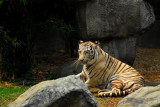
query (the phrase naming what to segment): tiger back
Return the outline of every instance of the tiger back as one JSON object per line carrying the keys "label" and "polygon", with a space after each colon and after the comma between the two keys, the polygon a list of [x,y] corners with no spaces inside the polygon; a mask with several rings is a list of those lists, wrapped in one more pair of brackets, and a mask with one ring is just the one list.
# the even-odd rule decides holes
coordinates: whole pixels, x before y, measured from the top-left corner
{"label": "tiger back", "polygon": [[[144,80],[143,78],[138,71],[137,71],[132,67],[111,56],[107,53],[102,50],[99,45],[99,42],[94,42],[94,43],[89,41],[87,42],[80,41],[79,44],[79,51],[78,49],[79,56],[78,61],[83,64],[83,68],[81,73],[77,75],[88,87],[89,88],[98,88],[102,90],[97,95],[98,97],[121,96],[126,95],[131,93],[140,88],[144,86]],[[107,90],[108,85],[112,86],[111,87],[111,90]]]}

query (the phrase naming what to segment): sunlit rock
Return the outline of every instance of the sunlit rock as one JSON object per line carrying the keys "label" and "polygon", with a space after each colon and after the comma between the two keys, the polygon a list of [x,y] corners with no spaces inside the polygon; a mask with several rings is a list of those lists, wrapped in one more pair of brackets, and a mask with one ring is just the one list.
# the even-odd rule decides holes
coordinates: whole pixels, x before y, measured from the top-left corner
{"label": "sunlit rock", "polygon": [[55,80],[45,81],[38,84],[34,86],[29,89],[24,93],[17,98],[14,102],[10,103],[7,107],[98,107],[97,102],[93,97],[85,84],[77,77],[72,75],[64,78],[62,78]]}
{"label": "sunlit rock", "polygon": [[124,98],[118,103],[117,107],[159,107],[160,105],[160,86],[152,87],[148,87],[150,86],[141,88],[138,90],[132,93]]}

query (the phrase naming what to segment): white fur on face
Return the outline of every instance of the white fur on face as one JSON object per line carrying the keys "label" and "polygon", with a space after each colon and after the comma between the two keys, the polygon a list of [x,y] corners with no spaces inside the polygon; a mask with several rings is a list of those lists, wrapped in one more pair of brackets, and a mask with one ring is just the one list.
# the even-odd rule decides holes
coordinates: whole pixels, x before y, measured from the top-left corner
{"label": "white fur on face", "polygon": [[85,45],[79,45],[79,51],[82,53],[79,53],[79,58],[84,60],[83,61],[82,63],[84,63],[91,64],[97,60],[98,56],[97,48],[96,50],[95,47],[91,45],[87,44]]}

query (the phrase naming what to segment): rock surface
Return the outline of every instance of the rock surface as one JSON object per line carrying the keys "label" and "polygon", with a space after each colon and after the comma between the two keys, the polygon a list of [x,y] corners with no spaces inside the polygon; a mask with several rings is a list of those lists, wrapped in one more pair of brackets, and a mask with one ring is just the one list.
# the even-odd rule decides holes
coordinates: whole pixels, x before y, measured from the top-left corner
{"label": "rock surface", "polygon": [[85,84],[77,77],[73,75],[63,78],[62,78],[55,80],[45,81],[38,84],[34,86],[29,89],[24,93],[18,97],[15,101],[8,105],[8,107],[98,107],[97,102],[93,97]]}
{"label": "rock surface", "polygon": [[155,16],[152,8],[150,4],[146,3],[142,0],[86,0],[86,2],[82,2],[77,10],[77,13],[78,27],[81,38],[85,40],[102,39],[106,38],[107,37],[127,37],[131,35],[135,35],[135,33],[150,26],[155,20]]}
{"label": "rock surface", "polygon": [[129,95],[124,98],[118,103],[117,107],[160,107],[160,84],[159,86],[153,87],[149,86],[141,88],[138,90]]}
{"label": "rock surface", "polygon": [[117,39],[107,42],[102,41],[101,44],[102,49],[110,55],[120,60],[121,61],[126,63],[132,66],[133,65],[136,54],[136,39],[135,37],[131,37],[129,38],[125,38]]}
{"label": "rock surface", "polygon": [[151,29],[140,36],[138,37],[137,41],[137,45],[141,47],[156,48],[160,48],[160,41],[159,43],[160,39],[160,35],[159,37],[160,31],[160,19],[158,22],[157,20]]}
{"label": "rock surface", "polygon": [[54,72],[52,76],[52,79],[55,79],[68,76],[71,75],[77,74],[81,72],[82,70],[82,65],[79,63],[74,62],[76,61],[69,61],[71,62],[66,62],[66,63],[59,67],[55,70],[52,72]]}

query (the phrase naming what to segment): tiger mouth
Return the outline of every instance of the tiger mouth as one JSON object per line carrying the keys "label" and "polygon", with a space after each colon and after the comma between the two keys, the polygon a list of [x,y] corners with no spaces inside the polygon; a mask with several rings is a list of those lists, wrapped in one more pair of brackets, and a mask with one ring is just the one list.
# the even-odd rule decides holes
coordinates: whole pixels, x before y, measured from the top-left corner
{"label": "tiger mouth", "polygon": [[87,61],[78,61],[82,64],[87,64],[89,62]]}

